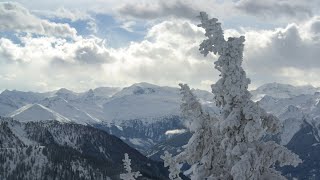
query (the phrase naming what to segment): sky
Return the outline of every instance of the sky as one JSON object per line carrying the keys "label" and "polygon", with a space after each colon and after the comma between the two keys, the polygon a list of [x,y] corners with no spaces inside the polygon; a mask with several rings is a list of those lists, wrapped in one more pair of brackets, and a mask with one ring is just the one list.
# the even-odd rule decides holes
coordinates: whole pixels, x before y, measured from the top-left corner
{"label": "sky", "polygon": [[197,50],[204,37],[204,30],[196,26],[199,22],[198,15],[200,11],[205,11],[212,17],[218,18],[225,32],[225,38],[244,35],[246,39],[245,44],[243,67],[251,81],[250,89],[254,89],[262,84],[274,82],[296,85],[312,85],[320,88],[320,0],[233,0],[165,0],[58,0],[53,1],[45,0],[30,0],[4,1],[0,0],[0,92],[4,89],[41,92],[55,90],[63,87],[78,92],[101,86],[123,87],[140,82],[146,82],[166,86],[175,86],[179,83],[186,83],[195,88],[210,90],[210,84],[215,83],[219,78],[219,74],[214,68],[214,62],[218,57],[211,54],[205,58]]}

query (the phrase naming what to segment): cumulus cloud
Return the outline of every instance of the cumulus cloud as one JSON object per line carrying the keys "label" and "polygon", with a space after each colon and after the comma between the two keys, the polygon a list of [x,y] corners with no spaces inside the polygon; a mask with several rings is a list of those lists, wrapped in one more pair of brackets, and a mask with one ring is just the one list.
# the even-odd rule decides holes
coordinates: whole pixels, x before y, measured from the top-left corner
{"label": "cumulus cloud", "polygon": [[[152,27],[148,32],[146,36],[146,39],[141,42],[132,43],[126,48],[117,50],[113,56],[117,56],[117,73],[119,78],[126,80],[129,84],[134,82],[145,81],[158,84],[175,86],[180,82],[185,82],[199,87],[199,82],[215,75],[216,73],[213,68],[213,62],[207,58],[197,56],[198,52],[193,49],[197,49],[203,35],[203,32],[193,24],[187,21],[164,21]],[[112,66],[105,66],[106,73],[107,72],[114,70]]]}
{"label": "cumulus cloud", "polygon": [[[108,64],[113,62],[113,58],[109,55],[109,50],[104,46],[104,42],[100,39],[94,37],[86,38],[78,38],[74,41],[68,41],[64,39],[53,37],[35,37],[25,36],[20,38],[21,44],[17,44],[8,39],[4,38],[0,38],[0,57],[5,61],[0,61],[0,75],[7,78],[6,74],[15,73],[15,81],[8,82],[4,81],[0,81],[0,86],[3,87],[9,88],[13,87],[18,88],[22,87],[33,90],[50,90],[65,86],[77,90],[81,90],[88,86],[95,87],[97,82],[102,81],[104,72],[102,68],[103,64]],[[37,84],[42,86],[34,86]]]}
{"label": "cumulus cloud", "polygon": [[[36,82],[43,90],[66,86],[75,90],[82,90],[91,87],[107,85],[118,86],[123,86],[138,82],[145,81],[158,84],[175,86],[180,82],[185,82],[199,88],[210,88],[208,87],[203,87],[201,82],[218,76],[213,68],[213,64],[212,60],[198,55],[197,49],[203,35],[203,31],[193,24],[187,21],[164,21],[151,28],[147,34],[145,40],[138,42],[133,42],[127,47],[116,49],[105,47],[104,41],[98,38],[91,37],[86,39],[80,38],[72,42],[60,38],[50,37],[19,37],[23,45],[15,43],[8,39],[4,38],[0,38],[0,55],[6,60],[0,68],[2,73],[15,72],[24,72],[22,73],[17,73],[15,82],[26,85],[24,87],[29,87]],[[30,81],[24,81],[21,79],[30,79]]]}
{"label": "cumulus cloud", "polygon": [[[144,81],[157,84],[175,86],[182,81],[195,88],[210,89],[209,84],[216,82],[219,73],[214,69],[213,64],[217,57],[212,54],[205,58],[198,52],[198,47],[204,36],[203,30],[195,25],[193,21],[182,18],[169,18],[165,21],[157,21],[146,31],[144,39],[138,42],[133,42],[121,48],[110,48],[103,39],[92,36],[84,38],[78,37],[72,41],[60,36],[18,36],[19,42],[4,37],[0,38],[0,87],[33,90],[50,90],[64,87],[79,91],[98,86],[125,86],[138,82]],[[320,45],[320,18],[316,16],[303,23],[290,24],[286,27],[270,30],[261,30],[245,29],[239,30],[229,29],[225,31],[225,36],[233,36],[246,35],[244,67],[255,86],[274,81],[299,85],[308,84],[320,86],[316,76],[320,69],[320,65],[318,60]],[[27,14],[35,19],[36,24],[22,24],[16,29],[28,27],[34,32],[35,26],[43,21],[26,10]],[[131,27],[133,22],[126,25],[126,29]],[[28,18],[26,22],[30,23]]]}
{"label": "cumulus cloud", "polygon": [[245,62],[252,79],[258,84],[275,81],[286,83],[299,84],[299,85],[312,84],[320,87],[320,84],[316,76],[316,72],[320,72],[320,62],[318,57],[320,57],[320,35],[317,26],[319,23],[319,17],[315,17],[302,24],[290,24],[285,28],[279,28],[275,30],[263,31],[247,31],[245,34],[247,40],[245,48]]}
{"label": "cumulus cloud", "polygon": [[0,38],[0,52],[2,56],[6,59],[8,63],[44,63],[48,62],[53,59],[54,60],[58,59],[62,62],[66,64],[79,65],[83,64],[88,65],[97,65],[105,63],[110,63],[112,59],[109,54],[108,50],[104,45],[104,41],[100,39],[95,37],[85,38],[79,38],[76,40],[71,42],[64,39],[52,37],[38,37],[24,36],[20,38],[21,44],[14,44],[11,40],[4,38]]}
{"label": "cumulus cloud", "polygon": [[67,19],[71,21],[72,22],[81,21],[85,21],[87,24],[87,29],[88,29],[95,33],[97,32],[97,27],[96,20],[92,17],[90,13],[84,10],[74,9],[69,9],[62,7],[60,7],[54,11],[42,10],[37,10],[31,11],[34,13],[40,16],[51,19]]}
{"label": "cumulus cloud", "polygon": [[20,4],[12,2],[0,2],[0,31],[10,31],[21,32],[34,33],[44,35],[63,37],[68,37],[75,38],[77,33],[75,29],[70,27],[68,24],[55,23],[45,20],[41,19],[34,15],[30,13],[28,9],[25,8]]}

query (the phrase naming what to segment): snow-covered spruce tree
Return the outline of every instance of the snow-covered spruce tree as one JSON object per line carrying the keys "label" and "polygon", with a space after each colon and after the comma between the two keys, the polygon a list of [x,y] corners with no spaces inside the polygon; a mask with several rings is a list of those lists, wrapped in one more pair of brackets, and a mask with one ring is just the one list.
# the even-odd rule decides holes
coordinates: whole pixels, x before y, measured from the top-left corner
{"label": "snow-covered spruce tree", "polygon": [[183,98],[183,103],[181,106],[183,114],[189,118],[193,119],[191,129],[194,133],[189,141],[185,150],[174,158],[177,163],[186,162],[193,166],[193,173],[191,178],[196,180],[205,179],[221,180],[225,179],[229,180],[259,180],[270,180],[287,179],[274,169],[274,165],[278,162],[280,166],[287,165],[297,166],[301,161],[299,157],[284,147],[272,141],[265,142],[261,141],[261,137],[267,133],[276,133],[281,129],[280,124],[278,119],[272,115],[268,114],[254,102],[250,100],[251,96],[247,89],[250,82],[241,66],[243,59],[243,51],[245,38],[242,36],[238,38],[229,38],[225,41],[221,25],[215,18],[209,19],[206,13],[200,12],[201,24],[198,26],[205,29],[207,39],[200,44],[200,52],[205,56],[210,52],[219,55],[219,59],[215,62],[215,68],[221,72],[221,77],[216,84],[212,85],[212,91],[215,96],[216,105],[221,107],[221,117],[213,118],[202,110],[201,105],[186,85],[180,85]]}
{"label": "snow-covered spruce tree", "polygon": [[182,102],[181,107],[182,115],[190,122],[189,127],[193,135],[190,139],[184,151],[175,157],[175,161],[181,163],[186,162],[190,165],[192,165],[192,170],[191,179],[203,179],[214,176],[217,177],[224,173],[224,177],[231,177],[230,175],[228,176],[228,170],[224,169],[225,159],[225,153],[220,147],[222,137],[218,127],[218,119],[214,117],[211,117],[208,113],[203,110],[201,105],[197,98],[186,84],[179,84],[181,88],[180,92],[182,96]]}
{"label": "snow-covered spruce tree", "polygon": [[164,160],[164,167],[168,167],[169,169],[169,176],[170,180],[183,180],[179,177],[180,169],[178,166],[178,164],[172,156],[168,151],[165,151],[164,156],[160,156],[162,157],[160,158]]}
{"label": "snow-covered spruce tree", "polygon": [[121,161],[123,161],[124,167],[126,171],[126,173],[122,174],[120,174],[120,179],[125,180],[135,180],[140,176],[142,176],[139,171],[135,172],[132,172],[131,163],[131,159],[130,159],[128,154],[126,153],[124,154],[125,158]]}
{"label": "snow-covered spruce tree", "polygon": [[[167,164],[169,167],[169,172],[172,167],[176,168],[178,163],[187,163],[192,166],[191,179],[199,180],[206,179],[213,179],[216,177],[221,177],[218,179],[232,179],[230,169],[225,168],[226,160],[226,154],[224,150],[220,146],[223,137],[218,127],[219,123],[217,118],[211,116],[205,111],[203,109],[200,103],[197,98],[192,92],[187,84],[179,84],[181,88],[180,93],[182,96],[181,112],[184,117],[189,123],[188,127],[193,134],[185,148],[183,152],[172,158]],[[171,154],[168,155],[164,155],[168,157],[167,158],[171,157]]]}

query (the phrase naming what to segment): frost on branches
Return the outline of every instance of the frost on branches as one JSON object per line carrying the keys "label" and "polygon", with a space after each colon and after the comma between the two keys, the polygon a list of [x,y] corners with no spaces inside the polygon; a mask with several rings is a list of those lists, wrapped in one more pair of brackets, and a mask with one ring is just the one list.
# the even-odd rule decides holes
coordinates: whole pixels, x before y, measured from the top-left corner
{"label": "frost on branches", "polygon": [[128,154],[126,153],[124,154],[125,158],[121,161],[123,161],[124,167],[126,171],[126,173],[122,174],[120,174],[120,179],[125,180],[134,180],[140,176],[142,176],[139,171],[135,172],[132,172],[131,163],[131,159],[130,159]]}
{"label": "frost on branches", "polygon": [[250,99],[251,95],[247,89],[250,82],[241,66],[243,59],[243,51],[245,38],[242,36],[238,38],[232,37],[225,41],[221,25],[216,18],[209,19],[206,13],[200,12],[201,24],[198,26],[205,29],[205,36],[207,37],[200,45],[200,51],[205,57],[209,52],[219,55],[219,59],[215,62],[215,68],[221,73],[221,77],[216,84],[212,85],[212,91],[215,96],[216,105],[221,107],[221,116],[214,118],[207,113],[203,111],[201,105],[192,93],[187,85],[180,85],[183,102],[181,106],[182,111],[185,116],[192,120],[191,129],[194,133],[189,141],[185,150],[174,158],[174,162],[180,163],[186,162],[192,166],[192,174],[191,179],[200,180],[204,179],[221,180],[240,180],[287,179],[273,168],[277,162],[280,166],[289,165],[297,166],[301,161],[299,157],[284,147],[272,141],[267,142],[261,141],[261,137],[267,133],[277,133],[281,128],[279,121],[276,117],[267,113]]}
{"label": "frost on branches", "polygon": [[176,161],[181,163],[185,162],[192,166],[193,172],[190,179],[203,179],[214,176],[212,175],[220,176],[220,174],[227,174],[226,169],[223,167],[225,158],[225,153],[219,148],[222,137],[218,128],[216,125],[218,124],[218,119],[210,116],[207,112],[204,111],[196,96],[191,92],[190,88],[186,85],[180,84],[180,92],[182,96],[182,100],[181,109],[183,116],[188,119],[190,123],[189,127],[193,134],[183,152],[176,156]]}
{"label": "frost on branches", "polygon": [[160,158],[164,160],[164,167],[169,167],[169,176],[170,180],[183,180],[179,177],[180,169],[178,166],[178,164],[175,160],[175,158],[172,158],[172,155],[166,151],[165,150],[164,156],[160,156],[162,157]]}

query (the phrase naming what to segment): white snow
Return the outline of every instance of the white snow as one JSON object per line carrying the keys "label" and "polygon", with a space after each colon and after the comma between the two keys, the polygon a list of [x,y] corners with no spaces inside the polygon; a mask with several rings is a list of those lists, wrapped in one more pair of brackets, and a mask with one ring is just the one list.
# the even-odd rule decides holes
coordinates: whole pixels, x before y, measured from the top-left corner
{"label": "white snow", "polygon": [[217,106],[221,107],[221,116],[211,116],[202,110],[202,106],[186,84],[180,84],[181,88],[182,99],[181,110],[183,115],[191,120],[190,130],[194,132],[187,145],[185,150],[173,158],[167,151],[163,157],[165,167],[169,165],[170,179],[174,180],[179,177],[180,168],[177,167],[177,163],[187,163],[194,168],[191,175],[191,179],[230,179],[245,180],[250,179],[254,180],[265,179],[286,179],[274,169],[274,165],[278,162],[280,166],[287,165],[297,166],[301,161],[297,155],[294,154],[283,146],[279,145],[273,141],[260,141],[260,138],[267,132],[273,134],[278,133],[281,127],[279,121],[275,116],[268,114],[254,102],[250,99],[251,95],[248,90],[248,86],[250,83],[242,66],[245,37],[229,37],[226,41],[221,25],[216,18],[209,19],[208,14],[204,12],[200,12],[201,23],[197,27],[202,27],[205,31],[206,40],[205,38],[200,45],[200,53],[206,56],[210,53],[220,56],[214,63],[216,68],[220,73],[220,78],[216,83],[211,86]]}
{"label": "white snow", "polygon": [[[123,89],[103,87],[95,89],[82,93],[76,93],[65,89],[61,89],[55,92],[41,93],[13,91],[3,91],[0,95],[0,114],[10,116],[21,121],[34,121],[54,119],[63,122],[73,122],[83,124],[95,124],[100,123],[116,125],[119,130],[122,130],[122,125],[131,120],[138,119],[146,123],[153,123],[174,116],[180,116],[180,106],[181,102],[178,88],[170,87],[165,87],[144,83],[138,83]],[[290,105],[297,107],[305,114],[311,117],[309,123],[319,124],[320,110],[320,95],[314,92],[320,89],[309,86],[297,87],[289,85],[284,85],[273,83],[261,86],[257,90],[251,91],[254,95],[251,99],[256,100],[262,99],[258,102],[266,111],[278,116],[285,124],[282,136],[283,138],[282,143],[287,143],[295,132],[299,131],[299,126],[302,122],[299,113],[286,111]],[[211,115],[218,115],[221,111],[216,106],[213,93],[201,90],[192,90],[197,96],[200,102],[203,106],[203,110],[207,112]],[[291,119],[299,117],[301,121]],[[1,114],[4,112],[10,113],[8,114]]]}
{"label": "white snow", "polygon": [[11,130],[15,135],[19,139],[26,145],[36,145],[37,143],[33,141],[28,138],[27,139],[27,135],[24,129],[24,124],[16,123],[9,123],[9,126]]}
{"label": "white snow", "polygon": [[[7,113],[3,115],[15,116],[19,114],[19,119],[31,121],[43,119],[57,119],[63,121],[70,121],[81,124],[99,124],[99,123],[120,125],[125,121],[129,121],[139,119],[146,123],[152,123],[156,121],[160,121],[165,118],[180,115],[180,96],[178,88],[153,85],[146,83],[138,83],[123,89],[103,87],[92,90],[82,93],[76,93],[63,88],[53,92],[41,93],[10,91],[4,91],[0,96],[0,116],[2,111]],[[213,102],[213,94],[202,90],[193,90],[205,107],[204,110],[216,113],[215,106]],[[30,113],[34,106],[42,106],[35,109],[44,109],[50,111],[45,114],[43,111]],[[21,113],[27,110],[28,113]]]}
{"label": "white snow", "polygon": [[83,111],[76,107],[71,104],[70,102],[63,98],[62,97],[54,96],[54,97],[43,99],[40,103],[44,106],[51,109],[69,119],[73,122],[81,124],[85,124],[98,123],[102,121],[99,119],[84,111]]}
{"label": "white snow", "polygon": [[288,98],[304,94],[313,94],[320,91],[320,88],[318,88],[311,86],[294,86],[287,84],[273,83],[269,83],[261,86],[255,90],[251,91],[252,96],[253,94],[252,100],[257,101],[264,97],[262,96],[268,95],[277,98]]}
{"label": "white snow", "polygon": [[145,144],[143,140],[139,138],[130,138],[129,141],[133,144],[137,146],[143,146]]}
{"label": "white snow", "polygon": [[71,122],[71,120],[50,109],[43,106],[44,105],[38,104],[29,104],[11,113],[9,116],[22,122],[36,121],[47,120],[56,120],[62,122]]}
{"label": "white snow", "polygon": [[151,85],[143,83],[145,84],[136,84],[127,88],[125,88],[121,91],[113,96],[104,106],[104,112],[106,116],[111,120],[121,120],[140,119],[169,116],[179,114],[179,104],[180,100],[178,92],[176,88],[168,88]]}

